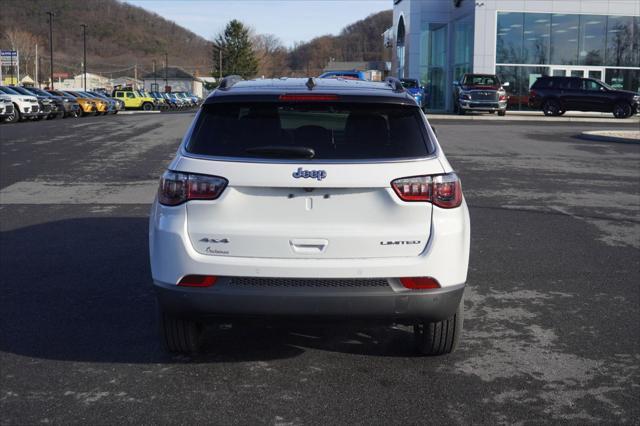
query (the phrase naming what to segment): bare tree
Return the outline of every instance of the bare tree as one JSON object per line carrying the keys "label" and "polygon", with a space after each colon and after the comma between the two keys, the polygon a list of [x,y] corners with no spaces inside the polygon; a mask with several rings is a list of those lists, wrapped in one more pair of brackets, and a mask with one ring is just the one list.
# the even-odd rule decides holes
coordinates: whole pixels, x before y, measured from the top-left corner
{"label": "bare tree", "polygon": [[38,37],[29,32],[14,28],[5,31],[5,36],[12,50],[19,51],[20,68],[23,75],[30,75],[35,78],[35,47],[38,42]]}
{"label": "bare tree", "polygon": [[286,49],[279,38],[272,34],[260,34],[252,36],[252,42],[254,51],[259,63],[259,70],[258,75],[268,77],[279,77],[288,74],[288,53]]}

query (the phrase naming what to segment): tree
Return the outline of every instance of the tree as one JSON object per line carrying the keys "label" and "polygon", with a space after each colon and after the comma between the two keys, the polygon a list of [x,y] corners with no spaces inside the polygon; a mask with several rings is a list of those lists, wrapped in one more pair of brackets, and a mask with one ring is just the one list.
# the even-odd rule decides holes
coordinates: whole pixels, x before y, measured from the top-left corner
{"label": "tree", "polygon": [[259,64],[258,75],[266,77],[281,77],[288,74],[288,51],[282,44],[281,40],[272,34],[261,34],[253,37],[252,42],[255,54]]}
{"label": "tree", "polygon": [[21,73],[23,75],[27,75],[29,74],[35,79],[35,47],[38,42],[38,38],[36,36],[29,32],[18,29],[10,29],[5,32],[5,36],[8,41],[11,48],[13,50],[19,51],[19,57]]}
{"label": "tree", "polygon": [[[219,34],[214,40],[213,55],[213,76],[226,75],[239,75],[245,78],[252,78],[258,73],[258,61],[256,58],[250,38],[249,29],[237,20],[232,20],[227,25],[224,31]],[[220,69],[220,55],[222,60],[222,66]]]}

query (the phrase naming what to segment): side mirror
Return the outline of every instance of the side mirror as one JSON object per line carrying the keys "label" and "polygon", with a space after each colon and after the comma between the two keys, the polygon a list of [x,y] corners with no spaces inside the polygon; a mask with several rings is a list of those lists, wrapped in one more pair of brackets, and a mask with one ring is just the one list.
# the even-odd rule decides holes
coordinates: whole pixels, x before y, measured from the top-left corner
{"label": "side mirror", "polygon": [[456,86],[460,85],[459,84],[459,81],[455,80],[454,82],[453,80],[453,85]]}
{"label": "side mirror", "polygon": [[510,83],[509,82],[505,82],[501,85],[504,87],[509,87],[510,85]]}

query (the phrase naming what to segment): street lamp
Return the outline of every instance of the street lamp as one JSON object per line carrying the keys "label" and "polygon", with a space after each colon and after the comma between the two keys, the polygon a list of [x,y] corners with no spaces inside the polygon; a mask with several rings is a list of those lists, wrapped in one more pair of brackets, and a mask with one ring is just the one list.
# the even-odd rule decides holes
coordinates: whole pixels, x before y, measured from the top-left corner
{"label": "street lamp", "polygon": [[86,57],[86,29],[87,25],[86,24],[82,24],[80,25],[83,29],[83,65],[84,85],[83,85],[85,92],[87,89],[87,85],[86,80],[87,82]]}
{"label": "street lamp", "polygon": [[157,91],[159,92],[157,84],[156,64],[156,60],[154,59],[152,60],[153,66],[154,83],[154,87],[153,91]]}
{"label": "street lamp", "polygon": [[53,38],[52,34],[53,18],[55,15],[53,12],[49,11],[45,13],[49,15],[49,33],[50,55],[50,89],[52,90],[54,89],[53,70]]}
{"label": "street lamp", "polygon": [[168,54],[169,53],[165,52],[165,92],[166,92],[168,84]]}

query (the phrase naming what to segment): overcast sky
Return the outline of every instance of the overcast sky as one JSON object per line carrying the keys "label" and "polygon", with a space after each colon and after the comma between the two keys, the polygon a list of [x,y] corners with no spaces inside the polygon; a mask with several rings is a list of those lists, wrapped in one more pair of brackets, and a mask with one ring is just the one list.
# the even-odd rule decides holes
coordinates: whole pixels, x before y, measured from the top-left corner
{"label": "overcast sky", "polygon": [[126,2],[154,12],[210,40],[232,19],[237,19],[254,28],[257,33],[274,34],[289,48],[297,41],[307,41],[321,35],[339,33],[342,28],[373,13],[393,8],[393,0],[161,0],[125,0]]}

